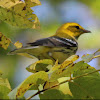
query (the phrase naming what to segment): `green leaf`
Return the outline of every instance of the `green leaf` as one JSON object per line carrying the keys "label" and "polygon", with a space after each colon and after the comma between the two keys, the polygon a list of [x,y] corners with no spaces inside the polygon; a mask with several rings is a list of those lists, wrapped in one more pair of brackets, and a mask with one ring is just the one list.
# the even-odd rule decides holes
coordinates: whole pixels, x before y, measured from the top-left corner
{"label": "green leaf", "polygon": [[86,62],[87,63],[91,61],[91,60],[95,58],[100,57],[100,49],[97,50],[97,51],[92,54],[87,54],[82,56],[82,60]]}
{"label": "green leaf", "polygon": [[[75,64],[75,66],[78,67],[78,70],[74,72],[73,77],[80,76],[78,75],[83,75],[83,74],[95,71],[97,70],[93,67],[92,67],[88,64],[83,61],[81,61]],[[96,77],[100,76],[99,73],[100,72],[97,72],[95,73],[88,75],[89,76],[93,75],[91,76],[98,76]]]}
{"label": "green leaf", "polygon": [[[99,72],[95,72],[95,73],[87,75],[88,76],[82,76],[79,78],[74,79],[72,82],[69,82],[69,86],[70,90],[72,93],[74,99],[100,99],[100,76]],[[83,62],[84,63],[79,62],[78,64],[82,63],[81,64],[80,70],[79,68],[75,73],[74,71],[73,77],[77,77],[81,75],[95,71],[96,71],[96,69],[87,64]]]}
{"label": "green leaf", "polygon": [[51,99],[64,99],[65,95],[60,91],[56,89],[51,89],[44,92],[44,93],[39,95],[40,99],[48,99],[46,100]]}
{"label": "green leaf", "polygon": [[32,13],[34,12],[32,10],[31,7],[38,5],[40,5],[41,4],[39,0],[25,0],[25,2],[24,2],[20,0],[12,0],[14,1],[10,0],[1,0],[0,3],[0,18],[1,20],[6,22],[14,26],[16,26],[22,28],[31,28],[36,29],[40,27],[40,23],[36,15]]}
{"label": "green leaf", "polygon": [[50,59],[42,59],[44,60],[40,60],[32,64],[26,68],[28,71],[34,73],[40,71],[48,71],[48,65],[53,65],[53,61]]}
{"label": "green leaf", "polygon": [[22,98],[26,91],[29,89],[33,86],[37,87],[37,90],[40,83],[41,84],[42,84],[46,82],[47,80],[48,82],[48,76],[46,72],[42,71],[39,72],[31,75],[20,84],[19,86],[9,93],[10,100],[11,99]]}
{"label": "green leaf", "polygon": [[40,92],[42,89],[43,91],[43,85],[40,84],[38,88]]}
{"label": "green leaf", "polygon": [[72,100],[74,98],[68,94],[66,94],[64,98],[66,100],[67,99],[71,99]]}
{"label": "green leaf", "polygon": [[2,72],[0,69],[0,77],[1,77],[3,73]]}
{"label": "green leaf", "polygon": [[58,79],[58,78],[65,77],[70,77],[71,75],[72,74],[76,71],[81,67],[82,62],[78,63],[77,65],[77,62],[74,66],[72,63],[69,67],[68,65],[66,69],[59,69],[55,71],[51,74],[50,81],[54,81]]}

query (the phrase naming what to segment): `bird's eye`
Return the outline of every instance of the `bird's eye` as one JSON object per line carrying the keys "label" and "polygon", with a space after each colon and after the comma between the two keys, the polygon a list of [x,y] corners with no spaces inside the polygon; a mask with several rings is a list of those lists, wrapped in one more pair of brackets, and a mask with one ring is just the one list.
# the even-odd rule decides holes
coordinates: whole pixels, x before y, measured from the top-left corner
{"label": "bird's eye", "polygon": [[79,26],[75,26],[75,28],[79,29]]}

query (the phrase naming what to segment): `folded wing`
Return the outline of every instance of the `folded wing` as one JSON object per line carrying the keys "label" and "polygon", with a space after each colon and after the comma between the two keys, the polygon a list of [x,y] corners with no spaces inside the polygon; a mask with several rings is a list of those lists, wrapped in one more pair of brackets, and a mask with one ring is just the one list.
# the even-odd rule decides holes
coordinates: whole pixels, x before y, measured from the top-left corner
{"label": "folded wing", "polygon": [[57,37],[53,36],[54,37],[45,38],[38,40],[32,43],[27,43],[31,46],[42,46],[55,47],[76,47],[77,46],[77,42],[76,41],[64,38]]}

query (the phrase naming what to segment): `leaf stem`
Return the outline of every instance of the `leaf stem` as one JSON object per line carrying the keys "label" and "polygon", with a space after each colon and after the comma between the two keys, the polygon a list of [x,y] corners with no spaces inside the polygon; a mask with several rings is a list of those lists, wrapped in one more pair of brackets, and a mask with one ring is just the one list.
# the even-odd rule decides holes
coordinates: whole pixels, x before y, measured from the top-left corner
{"label": "leaf stem", "polygon": [[39,91],[26,99],[27,100],[29,100],[35,96],[39,94],[40,94],[40,93],[53,88],[58,86],[67,82],[70,82],[72,80],[76,80],[74,79],[80,78],[84,76],[86,76],[90,74],[92,74],[96,72],[100,71],[100,69],[98,69],[98,70],[87,73],[84,74],[76,77],[71,78],[70,80],[66,80],[62,82],[51,87],[46,89],[44,89],[40,91]]}

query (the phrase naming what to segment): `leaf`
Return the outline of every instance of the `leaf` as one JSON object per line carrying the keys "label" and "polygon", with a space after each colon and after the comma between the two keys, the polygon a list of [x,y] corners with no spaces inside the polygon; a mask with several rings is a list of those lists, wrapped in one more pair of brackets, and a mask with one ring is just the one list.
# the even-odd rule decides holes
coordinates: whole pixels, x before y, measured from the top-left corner
{"label": "leaf", "polygon": [[[72,74],[80,68],[78,67],[82,67],[81,66],[77,66],[77,64],[74,65],[72,61],[70,60],[69,59],[69,63],[67,59],[65,62],[64,60],[64,64],[61,64],[58,69],[59,70],[56,70],[52,73],[50,78],[50,82],[57,80],[58,78],[65,77],[70,77],[71,75]],[[66,69],[62,69],[65,68],[66,67]],[[78,56],[73,56],[76,57]],[[74,61],[73,58],[72,60]]]}
{"label": "leaf", "polygon": [[18,41],[13,44],[17,47],[15,48],[21,48],[23,46],[22,43],[21,43]]}
{"label": "leaf", "polygon": [[0,0],[0,18],[1,20],[6,22],[7,23],[12,25],[15,26],[22,28],[31,28],[38,29],[40,27],[40,23],[36,15],[34,14],[33,13],[33,12],[31,8],[32,7],[38,5],[40,5],[41,4],[39,0],[25,0],[25,2],[24,2],[20,0]]}
{"label": "leaf", "polygon": [[0,69],[0,77],[1,77],[3,73],[2,72]]}
{"label": "leaf", "polygon": [[50,70],[48,73],[50,73],[56,70],[59,70],[57,69],[61,66],[58,64],[58,60],[56,60],[55,64]]}
{"label": "leaf", "polygon": [[0,99],[9,99],[8,94],[11,90],[10,84],[9,83],[7,79],[4,79],[0,77]]}
{"label": "leaf", "polygon": [[87,63],[91,61],[91,60],[95,58],[100,57],[100,49],[97,50],[97,51],[92,54],[87,54],[82,56],[82,60],[86,62]]}
{"label": "leaf", "polygon": [[7,99],[9,99],[8,94],[11,90],[5,86],[0,85],[0,100]]}
{"label": "leaf", "polygon": [[[94,67],[92,67],[88,64],[83,61],[81,61],[76,64],[77,66],[78,67],[79,67],[77,71],[75,71],[73,75],[74,77],[85,74],[86,73],[92,72],[96,70]],[[95,76],[99,76],[99,72],[95,72],[97,73],[94,73],[87,76],[92,76],[90,75]]]}
{"label": "leaf", "polygon": [[60,68],[64,68],[71,64],[73,64],[73,62],[77,60],[79,57],[78,55],[73,55],[71,56],[67,59],[61,64]]}
{"label": "leaf", "polygon": [[[59,90],[63,92],[63,93],[67,95],[68,94],[72,96],[72,94],[69,88],[69,83],[67,82],[65,83],[64,83],[59,86]],[[58,79],[59,84],[60,83],[67,80],[70,80],[70,77],[62,77]]]}
{"label": "leaf", "polygon": [[31,7],[41,5],[41,2],[38,0],[25,0],[26,5],[29,7]]}
{"label": "leaf", "polygon": [[42,100],[47,99],[48,100],[48,99],[52,100],[50,99],[62,99],[60,100],[64,99],[65,95],[60,91],[56,89],[49,89],[51,90],[44,91],[44,93],[39,95],[40,99],[44,99]]}
{"label": "leaf", "polygon": [[37,87],[37,90],[40,83],[41,84],[42,84],[46,82],[47,80],[48,82],[48,76],[46,72],[42,71],[39,72],[31,75],[20,84],[19,86],[9,93],[9,98],[11,99],[22,98],[26,91],[29,89],[33,86]]}
{"label": "leaf", "polygon": [[50,73],[59,69],[61,69],[61,70],[72,64],[73,64],[73,62],[77,60],[79,57],[78,55],[73,55],[71,56],[64,61],[60,66],[58,63],[58,59],[55,63],[55,64],[48,73]]}
{"label": "leaf", "polygon": [[11,42],[11,40],[5,36],[0,32],[0,47],[4,48],[6,50]]}
{"label": "leaf", "polygon": [[50,59],[42,59],[44,60],[40,60],[32,64],[26,68],[28,71],[34,73],[40,71],[48,71],[47,65],[48,66],[49,65],[53,65],[53,61]]}
{"label": "leaf", "polygon": [[74,98],[70,95],[68,94],[66,94],[64,98],[66,100],[66,99],[70,99],[70,100]]}
{"label": "leaf", "polygon": [[38,88],[40,92],[42,89],[43,91],[43,85],[40,84]]}
{"label": "leaf", "polygon": [[0,77],[0,85],[5,86],[9,89],[11,90],[11,89],[8,79],[4,79]]}
{"label": "leaf", "polygon": [[[44,86],[44,89],[50,88],[55,85],[59,83],[57,79],[56,81],[52,82],[46,82]],[[52,89],[59,89],[59,86],[57,86]]]}
{"label": "leaf", "polygon": [[[95,73],[87,75],[88,76],[85,76],[75,79],[71,82],[69,82],[70,92],[71,90],[74,99],[100,99],[100,76],[99,72],[95,72]],[[91,72],[96,71],[96,69],[85,63],[81,64],[81,66],[75,73],[74,71],[73,77],[77,77],[84,74]]]}
{"label": "leaf", "polygon": [[11,0],[11,1],[15,3],[15,0]]}
{"label": "leaf", "polygon": [[86,62],[87,63],[91,61],[93,59],[94,55],[95,54],[87,54],[82,56],[82,60]]}

